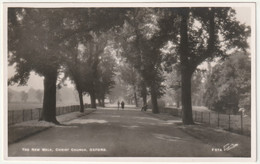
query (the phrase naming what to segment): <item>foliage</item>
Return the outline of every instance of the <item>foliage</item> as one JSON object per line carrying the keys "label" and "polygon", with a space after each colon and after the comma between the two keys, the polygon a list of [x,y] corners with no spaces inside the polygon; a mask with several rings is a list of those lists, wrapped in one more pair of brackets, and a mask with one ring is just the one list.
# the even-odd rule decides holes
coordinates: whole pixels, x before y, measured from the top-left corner
{"label": "foliage", "polygon": [[231,8],[224,8],[220,7],[218,8],[210,7],[198,8],[194,8],[176,8],[166,11],[169,14],[163,14],[167,17],[176,16],[170,19],[170,23],[166,21],[163,23],[174,24],[174,28],[170,27],[167,31],[173,35],[172,43],[175,48],[173,55],[178,55],[177,60],[180,60],[182,103],[183,115],[182,119],[184,124],[193,124],[192,111],[191,88],[191,83],[192,75],[199,65],[206,60],[211,60],[218,56],[225,58],[230,50],[238,49],[246,51],[248,47],[247,39],[250,34],[250,27],[244,25],[235,19],[235,11]]}
{"label": "foliage", "polygon": [[[164,100],[162,99],[158,99],[158,106],[159,110],[163,110],[161,109],[165,108],[166,104]],[[148,109],[151,109],[152,108],[152,104],[151,100],[152,99],[148,100],[147,105],[148,105]]]}
{"label": "foliage", "polygon": [[[122,56],[126,57],[126,62],[130,63],[137,71],[141,77],[143,89],[141,91],[148,87],[154,103],[153,112],[158,114],[157,105],[157,98],[164,94],[164,88],[163,81],[165,80],[163,76],[162,63],[161,47],[162,47],[164,43],[163,41],[166,37],[164,31],[159,29],[159,17],[160,13],[158,10],[150,8],[136,8],[128,12],[126,19],[126,22],[122,31],[121,38],[122,50],[123,48]],[[145,92],[141,92],[143,96]]]}
{"label": "foliage", "polygon": [[205,93],[205,80],[206,72],[203,70],[199,70],[197,69],[193,74],[192,76],[191,83],[192,100],[192,105],[197,106],[204,106],[203,94]]}
{"label": "foliage", "polygon": [[236,52],[221,63],[216,65],[213,69],[212,73],[207,80],[206,89],[204,96],[206,104],[209,109],[221,112],[226,112],[226,113],[230,112],[234,113],[238,112],[239,107],[242,108],[242,107],[250,111],[250,103],[251,81],[251,72],[250,59],[248,55],[243,53]]}
{"label": "foliage", "polygon": [[17,83],[24,86],[27,82],[31,71],[35,71],[39,75],[45,77],[44,84],[45,89],[44,93],[43,112],[43,119],[50,122],[58,123],[55,117],[56,97],[56,80],[58,75],[58,71],[62,71],[61,66],[63,66],[67,57],[64,52],[74,48],[73,46],[77,45],[79,41],[85,40],[90,37],[88,33],[106,31],[113,27],[117,26],[123,23],[124,10],[120,9],[114,9],[102,8],[98,9],[94,8],[83,8],[79,9],[71,8],[8,8],[8,55],[9,65],[15,64],[16,70],[16,74],[8,82],[11,84]]}
{"label": "foliage", "polygon": [[98,78],[97,82],[96,87],[97,98],[102,100],[103,102],[107,94],[109,94],[111,89],[114,87],[115,83],[114,79],[116,68],[116,63],[115,59],[109,51],[107,53],[107,51],[102,53],[99,59],[100,61],[99,63],[97,73],[98,71]]}

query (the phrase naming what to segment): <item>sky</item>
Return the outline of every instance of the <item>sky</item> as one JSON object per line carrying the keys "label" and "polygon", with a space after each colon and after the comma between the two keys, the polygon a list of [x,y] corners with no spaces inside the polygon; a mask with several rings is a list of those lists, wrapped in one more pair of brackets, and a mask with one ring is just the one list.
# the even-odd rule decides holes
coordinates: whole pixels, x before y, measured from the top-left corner
{"label": "sky", "polygon": [[[30,87],[34,88],[35,89],[43,89],[43,77],[38,76],[36,73],[32,72],[31,71],[30,77],[28,81],[27,86],[21,86],[13,85],[15,86],[10,86],[8,87],[17,91],[21,91],[23,90],[28,91]],[[248,7],[237,7],[233,8],[235,9],[237,14],[236,15],[237,19],[242,23],[244,23],[247,25],[251,25],[251,15],[250,8]],[[16,68],[8,66],[8,78],[12,77],[15,73],[15,69]],[[66,82],[68,87],[73,87],[73,85],[68,81]]]}

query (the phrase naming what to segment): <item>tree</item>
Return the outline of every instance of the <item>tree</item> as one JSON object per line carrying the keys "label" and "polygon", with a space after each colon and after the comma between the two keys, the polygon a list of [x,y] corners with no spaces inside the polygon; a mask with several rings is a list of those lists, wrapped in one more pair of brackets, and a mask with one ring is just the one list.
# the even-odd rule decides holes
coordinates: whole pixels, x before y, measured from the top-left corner
{"label": "tree", "polygon": [[105,96],[109,91],[111,87],[114,83],[112,79],[114,75],[114,70],[115,62],[112,56],[109,52],[104,50],[108,48],[109,40],[113,39],[112,32],[113,34],[113,29],[106,29],[109,31],[104,31],[90,32],[85,34],[85,36],[76,36],[76,38],[71,38],[69,46],[65,51],[66,56],[67,56],[65,64],[66,69],[65,78],[69,77],[75,85],[76,88],[79,94],[79,98],[81,106],[82,113],[84,109],[83,102],[82,94],[89,94],[91,99],[91,107],[96,109],[96,99],[98,99],[100,103],[104,102]]}
{"label": "tree", "polygon": [[84,50],[82,53],[84,57],[84,61],[82,63],[82,68],[81,68],[84,72],[81,73],[82,78],[84,79],[84,83],[82,87],[82,89],[84,93],[88,93],[90,95],[91,103],[91,108],[96,108],[96,102],[98,90],[103,100],[104,100],[104,94],[101,93],[102,88],[101,80],[103,80],[101,76],[102,72],[102,70],[104,71],[105,70],[104,66],[100,67],[104,69],[99,69],[102,56],[104,54],[104,50],[107,43],[107,39],[104,33],[99,35],[96,33],[92,33],[92,39],[88,40],[83,44],[84,46]]}
{"label": "tree", "polygon": [[192,76],[191,83],[192,102],[192,105],[199,106],[205,105],[203,103],[203,95],[205,92],[205,70],[201,70],[197,69],[193,74]]}
{"label": "tree", "polygon": [[169,69],[167,63],[165,66],[166,70],[167,70],[166,76],[167,78],[165,83],[166,83],[167,90],[166,91],[166,96],[171,97],[172,100],[170,101],[174,101],[176,105],[177,109],[178,108],[180,107],[181,97],[181,82],[180,69],[178,64],[175,65],[173,69],[169,70],[168,71],[167,69]]}
{"label": "tree", "polygon": [[48,9],[26,8],[8,8],[8,48],[9,54],[8,59],[10,65],[15,64],[16,70],[16,74],[9,80],[9,84],[17,83],[20,85],[25,85],[29,77],[31,71],[35,71],[39,75],[44,77],[44,92],[42,116],[41,120],[50,121],[48,122],[59,123],[56,119],[56,85],[60,60],[62,55],[59,51],[60,44],[63,40],[63,36],[66,34],[63,30],[63,19],[66,15],[65,11],[61,9]]}
{"label": "tree", "polygon": [[108,95],[108,99],[109,98],[111,103],[117,102],[120,98],[121,99],[127,100],[126,94],[124,93],[127,93],[127,84],[125,84],[123,80],[122,81],[120,77],[119,79],[119,75],[117,71],[116,74],[116,75],[113,80],[115,83],[114,87],[113,87]]}
{"label": "tree", "polygon": [[144,94],[147,86],[149,87],[151,96],[152,104],[152,110],[154,114],[159,112],[157,103],[157,99],[162,95],[164,91],[164,86],[161,84],[164,80],[162,73],[161,61],[162,63],[161,51],[160,49],[164,39],[165,33],[158,28],[158,23],[157,19],[156,10],[149,8],[138,8],[130,11],[127,16],[125,25],[123,31],[123,44],[124,53],[121,54],[126,57],[127,61],[135,68],[140,75],[142,80],[144,80],[143,85],[143,99],[145,103],[146,95]]}
{"label": "tree", "polygon": [[36,93],[36,97],[39,102],[42,103],[43,98],[43,94],[42,90],[37,90]]}
{"label": "tree", "polygon": [[65,53],[64,67],[65,77],[64,75],[63,81],[69,77],[69,78],[75,86],[76,91],[77,89],[78,94],[78,98],[75,99],[78,100],[79,100],[80,106],[80,112],[84,112],[83,92],[83,85],[86,85],[86,81],[85,76],[83,76],[85,71],[89,71],[87,70],[90,69],[86,63],[84,63],[84,59],[82,53],[80,49],[82,44],[81,44],[80,40],[85,38],[81,38],[75,37],[77,38],[71,38],[68,42],[69,46],[64,49],[65,50],[64,55]]}
{"label": "tree", "polygon": [[122,65],[120,66],[119,67],[119,71],[120,75],[119,75],[122,80],[131,87],[132,92],[130,93],[133,95],[135,103],[135,106],[138,107],[137,89],[138,89],[138,81],[141,81],[137,78],[140,78],[136,70],[128,64],[123,62],[123,64],[121,61]]}
{"label": "tree", "polygon": [[244,108],[250,111],[251,105],[250,97],[251,89],[251,70],[250,59],[247,54],[241,53],[235,53],[229,56],[226,60],[216,65],[213,69],[212,74],[209,75],[206,85],[206,91],[204,95],[205,102],[209,109],[220,112],[227,113],[237,113],[239,108]]}
{"label": "tree", "polygon": [[29,77],[31,71],[35,71],[39,75],[44,77],[44,92],[42,116],[41,120],[52,122],[58,124],[56,117],[56,84],[60,69],[64,59],[63,50],[67,45],[68,41],[72,36],[83,34],[87,31],[87,32],[99,30],[106,30],[116,25],[122,24],[122,9],[104,9],[106,8],[98,9],[92,8],[70,9],[57,9],[53,8],[51,9],[29,8],[8,8],[8,48],[9,54],[8,59],[10,65],[16,64],[16,75],[9,80],[9,84],[18,83],[21,85],[25,85]]}
{"label": "tree", "polygon": [[28,97],[28,93],[24,91],[23,91],[20,93],[21,97],[21,101],[23,102],[27,102]]}
{"label": "tree", "polygon": [[114,87],[115,83],[114,79],[115,73],[116,64],[115,59],[109,52],[104,52],[101,57],[100,55],[99,61],[100,60],[98,68],[98,80],[96,86],[96,90],[97,98],[100,103],[100,105],[104,107],[105,105],[105,103],[104,103],[106,95],[110,93],[110,90]]}
{"label": "tree", "polygon": [[191,88],[191,78],[194,72],[201,63],[206,60],[211,60],[215,57],[220,56],[225,57],[229,49],[241,49],[245,51],[248,46],[246,39],[250,34],[250,28],[238,22],[235,17],[235,11],[231,8],[222,8],[206,7],[204,8],[176,8],[169,10],[166,19],[170,19],[170,22],[165,22],[165,25],[173,25],[173,28],[168,28],[169,34],[173,34],[173,39],[172,40],[176,48],[176,53],[179,57],[181,69],[181,82],[182,104],[183,115],[182,116],[182,120],[184,124],[193,124],[192,113]]}

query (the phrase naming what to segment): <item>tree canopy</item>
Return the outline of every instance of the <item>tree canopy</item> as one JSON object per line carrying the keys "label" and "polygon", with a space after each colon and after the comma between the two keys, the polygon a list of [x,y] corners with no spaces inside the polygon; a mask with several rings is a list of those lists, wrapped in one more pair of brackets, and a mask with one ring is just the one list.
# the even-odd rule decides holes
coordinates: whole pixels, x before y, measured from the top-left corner
{"label": "tree canopy", "polygon": [[224,61],[218,64],[213,68],[212,72],[209,76],[206,85],[206,91],[204,95],[205,102],[209,109],[220,112],[226,113],[230,112],[233,113],[237,113],[239,108],[244,108],[250,110],[251,80],[251,70],[250,59],[248,54],[237,52],[230,56]]}

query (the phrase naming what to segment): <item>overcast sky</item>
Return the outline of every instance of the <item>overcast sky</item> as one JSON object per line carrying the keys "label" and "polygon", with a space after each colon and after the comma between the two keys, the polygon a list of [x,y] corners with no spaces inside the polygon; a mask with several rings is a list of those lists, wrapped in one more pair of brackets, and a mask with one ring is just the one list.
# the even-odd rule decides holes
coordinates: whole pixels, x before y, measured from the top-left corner
{"label": "overcast sky", "polygon": [[[38,75],[33,72],[32,72],[29,80],[27,86],[19,86],[15,85],[13,86],[9,86],[10,88],[15,90],[17,91],[26,90],[26,91],[31,87],[35,89],[43,89],[43,78],[38,76]],[[237,18],[241,23],[245,23],[247,25],[251,25],[251,12],[249,7],[237,7],[233,9],[235,9],[237,13]],[[15,71],[14,67],[8,67],[8,78],[12,77],[15,73]],[[73,87],[70,83],[71,82],[67,82],[68,86]]]}

